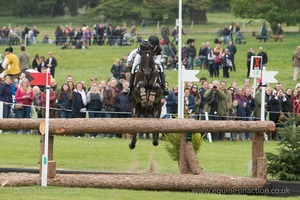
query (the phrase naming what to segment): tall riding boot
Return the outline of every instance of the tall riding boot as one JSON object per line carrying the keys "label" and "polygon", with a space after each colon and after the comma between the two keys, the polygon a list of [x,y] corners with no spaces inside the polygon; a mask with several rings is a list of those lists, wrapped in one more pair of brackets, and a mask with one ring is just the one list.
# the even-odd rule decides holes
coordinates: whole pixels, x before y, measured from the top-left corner
{"label": "tall riding boot", "polygon": [[165,76],[164,72],[161,72],[160,74],[161,82],[161,86],[164,91],[165,89]]}
{"label": "tall riding boot", "polygon": [[163,91],[163,95],[168,95],[169,93],[168,89],[165,87],[165,76],[164,72],[161,72],[160,74],[161,82],[161,86]]}
{"label": "tall riding boot", "polygon": [[133,83],[134,85],[134,77],[135,79],[134,74],[131,74],[129,82],[129,86],[130,92],[129,94],[131,95],[133,91],[134,87]]}
{"label": "tall riding boot", "polygon": [[131,90],[133,88],[134,80],[134,74],[131,74],[130,78],[129,87]]}

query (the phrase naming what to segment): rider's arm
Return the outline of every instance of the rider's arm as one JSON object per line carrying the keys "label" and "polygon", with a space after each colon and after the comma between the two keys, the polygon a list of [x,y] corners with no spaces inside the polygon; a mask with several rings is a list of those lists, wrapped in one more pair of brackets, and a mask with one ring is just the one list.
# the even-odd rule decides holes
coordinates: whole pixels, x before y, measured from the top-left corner
{"label": "rider's arm", "polygon": [[161,58],[162,56],[161,55],[157,55],[155,59],[155,63],[157,64],[161,64]]}
{"label": "rider's arm", "polygon": [[4,60],[1,65],[3,66],[1,67],[5,70],[0,74],[0,78],[2,78],[7,75],[7,71],[6,73],[7,69],[7,65],[6,67],[7,63],[7,58],[4,58]]}
{"label": "rider's arm", "polygon": [[129,55],[127,61],[127,63],[132,62],[133,58],[135,57],[138,52],[138,48],[134,49]]}

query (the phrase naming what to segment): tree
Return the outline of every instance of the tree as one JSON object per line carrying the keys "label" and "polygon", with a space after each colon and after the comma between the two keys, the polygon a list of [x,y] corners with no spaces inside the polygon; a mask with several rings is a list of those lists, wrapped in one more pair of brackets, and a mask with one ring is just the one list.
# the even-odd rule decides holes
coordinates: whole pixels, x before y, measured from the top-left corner
{"label": "tree", "polygon": [[[183,0],[182,5],[183,3],[183,8],[182,10],[183,14],[183,18],[187,18],[191,21],[203,23],[207,22],[206,12],[209,8],[212,2],[212,0]],[[144,0],[146,6],[154,7],[162,13],[160,14],[168,14],[175,13],[176,18],[178,18],[178,5],[177,0],[175,4],[173,0]],[[162,12],[161,8],[168,8],[170,12]]]}
{"label": "tree", "polygon": [[270,153],[266,153],[266,156],[269,162],[268,165],[268,172],[272,177],[276,177],[280,180],[295,181],[300,181],[300,128],[291,126],[292,123],[299,124],[300,120],[299,116],[294,118],[288,118],[287,122],[284,123],[284,127],[279,129],[279,133],[282,139],[277,146],[281,147],[276,150],[280,153],[278,154]]}
{"label": "tree", "polygon": [[240,17],[245,18],[264,19],[270,23],[272,31],[275,32],[277,27],[277,23],[284,23],[288,25],[295,25],[300,22],[300,0],[259,0],[261,1],[253,0],[231,0],[231,5],[232,11],[234,15]]}

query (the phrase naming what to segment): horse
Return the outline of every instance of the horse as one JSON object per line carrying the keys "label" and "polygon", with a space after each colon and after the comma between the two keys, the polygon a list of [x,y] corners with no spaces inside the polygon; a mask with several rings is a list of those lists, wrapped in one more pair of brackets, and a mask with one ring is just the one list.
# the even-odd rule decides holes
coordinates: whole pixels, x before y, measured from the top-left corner
{"label": "horse", "polygon": [[[159,118],[161,113],[162,104],[161,103],[162,90],[161,86],[161,80],[159,74],[158,68],[154,61],[154,52],[152,51],[152,47],[149,43],[145,42],[141,44],[140,50],[141,58],[141,63],[137,66],[134,78],[134,81],[132,91],[132,117],[137,118]],[[130,149],[135,149],[136,139],[137,134],[133,134],[133,136],[129,146]],[[154,133],[152,142],[154,146],[158,146],[158,133]]]}

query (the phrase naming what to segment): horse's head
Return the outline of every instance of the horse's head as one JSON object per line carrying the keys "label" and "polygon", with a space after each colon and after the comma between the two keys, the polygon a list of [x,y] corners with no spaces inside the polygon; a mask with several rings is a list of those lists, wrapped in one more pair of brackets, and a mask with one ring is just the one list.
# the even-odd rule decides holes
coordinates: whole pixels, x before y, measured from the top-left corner
{"label": "horse's head", "polygon": [[140,48],[141,52],[141,71],[143,72],[146,77],[150,77],[151,73],[155,70],[154,56],[154,52],[153,52],[151,44],[146,40],[144,42],[143,40]]}

